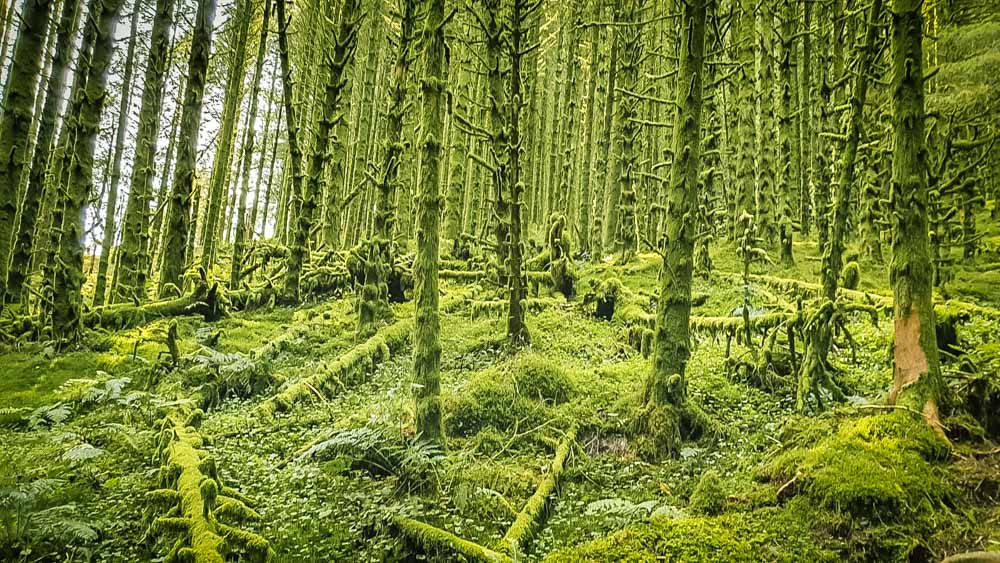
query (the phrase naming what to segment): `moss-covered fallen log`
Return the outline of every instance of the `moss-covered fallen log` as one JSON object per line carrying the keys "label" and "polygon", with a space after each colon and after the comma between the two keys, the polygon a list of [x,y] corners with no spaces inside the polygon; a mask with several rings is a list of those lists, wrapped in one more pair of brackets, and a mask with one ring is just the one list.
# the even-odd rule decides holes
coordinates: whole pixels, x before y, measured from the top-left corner
{"label": "moss-covered fallen log", "polygon": [[[733,335],[739,330],[746,328],[745,319],[740,316],[690,316],[690,328],[691,332],[713,335]],[[755,332],[767,331],[792,321],[798,322],[800,315],[794,312],[775,312],[749,317],[750,329]],[[637,307],[623,308],[619,317],[625,326],[634,326],[652,330],[655,326],[655,315],[643,311]]]}
{"label": "moss-covered fallen log", "polygon": [[[266,400],[258,407],[258,411],[265,416],[272,416],[275,412],[288,410],[297,402],[310,397],[326,399],[326,394],[330,394],[347,385],[355,383],[362,377],[371,372],[375,366],[389,358],[391,354],[397,352],[410,342],[414,329],[413,319],[404,319],[384,327],[364,342],[340,356],[333,364],[326,366],[317,373],[291,384],[276,395]],[[465,294],[456,294],[442,301],[441,311],[447,313],[466,302]]]}
{"label": "moss-covered fallen log", "polygon": [[184,409],[177,408],[163,419],[160,437],[161,487],[146,494],[150,505],[162,509],[161,516],[155,517],[150,525],[150,532],[156,535],[177,536],[164,561],[190,561],[196,563],[222,563],[231,552],[243,551],[251,561],[270,561],[275,555],[267,541],[259,535],[222,522],[227,520],[233,524],[259,520],[260,516],[240,493],[223,485],[213,460],[204,449],[205,440],[196,428],[202,412],[197,410],[184,417]]}
{"label": "moss-covered fallen log", "polygon": [[557,490],[560,478],[576,438],[577,429],[573,427],[557,447],[554,458],[548,473],[544,475],[535,492],[515,518],[513,523],[497,546],[498,551],[512,557],[523,553],[526,545],[534,536],[541,526],[545,518],[551,497]]}
{"label": "moss-covered fallen log", "polygon": [[452,558],[459,556],[474,562],[498,562],[507,563],[520,558],[526,545],[537,532],[544,521],[551,498],[558,488],[558,483],[575,441],[577,430],[573,427],[557,447],[549,472],[543,476],[535,492],[516,516],[508,531],[493,550],[426,523],[411,518],[401,517],[392,518],[393,531],[401,536],[410,548],[426,554]]}
{"label": "moss-covered fallen log", "polygon": [[407,517],[397,517],[392,520],[392,527],[395,533],[403,537],[410,547],[423,553],[440,555],[448,560],[458,556],[463,557],[471,562],[484,563],[511,563],[510,557],[492,550],[474,542],[466,540],[446,531],[428,524]]}
{"label": "moss-covered fallen log", "polygon": [[405,319],[383,328],[363,343],[353,348],[338,358],[333,364],[326,366],[317,373],[292,384],[276,395],[261,403],[257,410],[262,414],[271,415],[278,411],[288,411],[295,403],[310,397],[318,396],[324,398],[342,387],[355,382],[408,343],[413,334],[413,319]]}

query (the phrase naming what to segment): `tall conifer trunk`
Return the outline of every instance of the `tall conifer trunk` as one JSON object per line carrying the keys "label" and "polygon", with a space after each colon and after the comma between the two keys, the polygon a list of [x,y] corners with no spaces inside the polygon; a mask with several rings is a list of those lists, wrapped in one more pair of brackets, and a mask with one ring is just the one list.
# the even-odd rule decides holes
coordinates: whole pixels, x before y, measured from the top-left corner
{"label": "tall conifer trunk", "polygon": [[73,111],[75,128],[75,137],[67,178],[64,215],[58,255],[58,264],[55,269],[52,315],[52,335],[64,343],[73,344],[80,338],[82,309],[84,218],[89,197],[93,190],[93,160],[106,92],[110,63],[114,48],[114,32],[123,0],[92,0],[84,33],[94,35],[94,49],[77,68],[77,73],[85,74],[84,87],[74,93]]}
{"label": "tall conifer trunk", "polygon": [[[152,196],[152,183],[155,176],[155,155],[164,95],[164,88],[169,68],[171,37],[175,0],[157,0],[151,33],[151,41],[144,80],[144,86],[139,115],[139,127],[137,132],[129,195],[122,227],[122,241],[118,258],[119,283],[114,289],[114,301],[144,300],[148,266],[152,252],[149,242],[149,207]],[[173,129],[171,135],[162,177],[166,179],[173,148]],[[161,191],[161,205],[166,196],[166,192]]]}
{"label": "tall conifer trunk", "polygon": [[892,255],[890,267],[890,284],[893,290],[895,331],[893,383],[889,398],[891,402],[921,411],[929,424],[940,430],[941,426],[937,406],[943,387],[935,329],[935,318],[932,299],[933,266],[930,255],[927,212],[928,198],[926,167],[923,55],[922,45],[923,23],[920,0],[893,0],[891,52],[892,56],[891,90],[892,94],[893,144],[890,203],[893,218]]}
{"label": "tall conifer trunk", "polygon": [[[43,196],[46,189],[46,176],[51,159],[53,146],[60,120],[60,100],[63,95],[70,64],[72,45],[79,8],[78,2],[67,0],[63,4],[59,22],[56,43],[39,126],[25,194],[22,200],[17,226],[14,235],[11,260],[7,276],[6,291],[10,302],[22,301],[24,284],[28,276],[32,254],[36,242],[35,231]],[[4,269],[0,265],[0,276]]]}
{"label": "tall conifer trunk", "polygon": [[[681,48],[678,70],[678,86],[675,90],[676,105],[672,148],[674,155],[667,194],[668,210],[663,240],[657,244],[664,251],[654,337],[653,370],[646,387],[646,402],[653,409],[663,409],[669,416],[646,421],[650,432],[661,435],[660,447],[673,450],[680,435],[681,416],[687,399],[685,374],[690,352],[690,318],[694,245],[698,227],[696,219],[701,151],[702,78],[707,10],[707,0],[689,0],[682,3]],[[667,427],[652,428],[658,424],[667,424]]]}
{"label": "tall conifer trunk", "polygon": [[[257,55],[250,96],[250,106],[247,123],[247,132],[243,148],[242,170],[240,176],[241,186],[239,192],[239,201],[236,210],[235,231],[229,283],[230,288],[236,288],[240,280],[243,258],[247,236],[247,201],[252,157],[255,145],[255,124],[258,107],[258,99],[260,95],[260,85],[264,62],[266,57],[268,31],[271,9],[269,0],[263,0],[263,14]],[[261,161],[265,160],[263,150],[260,156]],[[257,182],[259,187],[261,180],[258,174]],[[266,144],[266,129],[264,141]],[[251,228],[254,222],[250,222]]]}
{"label": "tall conifer trunk", "polygon": [[422,153],[422,171],[418,194],[416,242],[417,247],[414,265],[415,297],[414,372],[413,376],[417,433],[423,441],[443,446],[442,410],[440,396],[440,358],[441,354],[438,277],[440,214],[440,162],[443,130],[444,101],[445,10],[444,0],[423,0],[425,20],[422,36],[424,70],[421,83],[422,97],[420,137],[420,146]]}
{"label": "tall conifer trunk", "polygon": [[231,177],[230,168],[236,140],[236,129],[239,119],[239,111],[242,98],[247,41],[252,12],[252,0],[236,0],[237,5],[233,23],[235,31],[233,51],[230,55],[230,62],[225,89],[222,122],[209,188],[207,211],[201,238],[202,242],[201,267],[208,270],[214,262],[217,247],[222,237],[220,229],[223,225],[222,208],[227,198],[229,181]]}
{"label": "tall conifer trunk", "polygon": [[158,291],[161,297],[170,293],[167,286],[173,286],[176,293],[182,285],[182,277],[188,258],[188,243],[191,220],[192,195],[195,185],[195,170],[200,126],[209,57],[212,40],[212,27],[215,15],[216,0],[199,0],[190,53],[182,114],[179,147],[170,199],[163,253],[163,262],[160,272]]}
{"label": "tall conifer trunk", "polygon": [[117,206],[123,154],[125,150],[125,138],[128,127],[131,104],[132,78],[134,67],[135,48],[138,36],[138,16],[140,12],[140,3],[134,2],[130,28],[130,34],[123,75],[113,158],[105,213],[104,230],[98,267],[94,298],[93,302],[95,307],[104,305],[107,286],[107,276],[112,248],[115,240]]}
{"label": "tall conifer trunk", "polygon": [[[6,299],[6,285],[12,238],[17,212],[18,195],[26,165],[30,164],[28,150],[36,89],[39,79],[44,51],[44,44],[54,0],[26,0],[14,51],[12,65],[3,99],[3,111],[0,117],[0,309]],[[0,59],[0,64],[6,64],[5,60]]]}

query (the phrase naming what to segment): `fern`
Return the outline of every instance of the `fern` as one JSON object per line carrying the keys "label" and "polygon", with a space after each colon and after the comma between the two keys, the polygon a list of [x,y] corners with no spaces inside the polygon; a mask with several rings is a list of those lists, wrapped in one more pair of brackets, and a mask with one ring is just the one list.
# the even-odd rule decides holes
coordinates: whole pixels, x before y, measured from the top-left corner
{"label": "fern", "polygon": [[82,443],[73,447],[62,455],[63,459],[67,461],[75,462],[93,459],[104,454],[104,450],[86,443]]}
{"label": "fern", "polygon": [[617,521],[621,525],[648,518],[685,518],[685,513],[680,509],[671,505],[660,505],[658,501],[654,500],[645,501],[640,503],[635,503],[626,499],[616,498],[596,500],[588,504],[585,510],[585,514],[593,516],[605,516]]}
{"label": "fern", "polygon": [[71,412],[70,407],[60,402],[55,404],[43,406],[36,409],[28,416],[28,424],[30,428],[37,429],[45,425],[54,426],[62,423],[69,419]]}

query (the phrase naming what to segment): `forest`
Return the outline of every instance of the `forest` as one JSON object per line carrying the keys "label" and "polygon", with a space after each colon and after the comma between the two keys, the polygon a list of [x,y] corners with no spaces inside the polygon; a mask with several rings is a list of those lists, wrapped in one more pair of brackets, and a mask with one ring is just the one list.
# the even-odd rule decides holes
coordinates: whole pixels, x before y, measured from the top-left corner
{"label": "forest", "polygon": [[995,0],[0,0],[0,560],[15,562],[435,561],[506,562],[891,562],[1000,563],[1000,6]]}

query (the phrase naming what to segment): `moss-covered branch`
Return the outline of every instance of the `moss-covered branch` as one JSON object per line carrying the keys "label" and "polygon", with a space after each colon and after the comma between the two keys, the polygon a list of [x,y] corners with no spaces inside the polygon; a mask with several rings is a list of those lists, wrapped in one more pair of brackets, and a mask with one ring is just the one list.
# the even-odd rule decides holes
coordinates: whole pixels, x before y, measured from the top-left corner
{"label": "moss-covered branch", "polygon": [[533,537],[540,527],[545,516],[550,497],[556,492],[560,477],[575,441],[577,430],[574,426],[558,446],[549,473],[545,475],[532,496],[518,514],[505,536],[501,539],[497,548],[500,552],[513,556],[522,553],[525,545]]}

